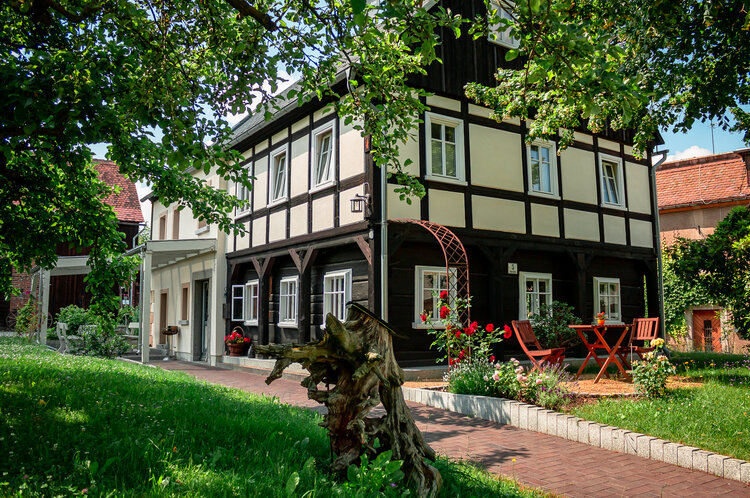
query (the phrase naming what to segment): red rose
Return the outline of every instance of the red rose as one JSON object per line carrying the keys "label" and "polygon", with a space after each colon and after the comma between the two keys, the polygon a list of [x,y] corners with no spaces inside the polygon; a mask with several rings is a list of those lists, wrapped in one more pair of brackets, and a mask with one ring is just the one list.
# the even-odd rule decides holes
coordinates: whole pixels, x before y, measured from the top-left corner
{"label": "red rose", "polygon": [[444,290],[440,292],[440,299],[442,300],[446,300],[448,295],[448,292],[445,290]]}
{"label": "red rose", "polygon": [[244,342],[250,342],[250,338],[244,338]]}
{"label": "red rose", "polygon": [[464,329],[464,333],[468,335],[469,336],[471,336],[474,332],[470,327],[466,327],[468,328]]}
{"label": "red rose", "polygon": [[489,333],[493,332],[494,330],[494,325],[491,323],[489,323],[486,327],[486,331]]}
{"label": "red rose", "polygon": [[457,330],[455,334],[457,339],[459,339],[461,334],[461,330]]}
{"label": "red rose", "polygon": [[423,323],[427,321],[426,313],[425,315],[423,312],[420,316],[421,320]]}
{"label": "red rose", "polygon": [[490,357],[490,362],[493,363],[495,362],[495,357],[496,356],[492,355]]}
{"label": "red rose", "polygon": [[449,359],[449,364],[451,367],[454,363],[454,359],[450,358],[452,359]]}
{"label": "red rose", "polygon": [[441,319],[445,319],[449,314],[449,310],[447,306],[442,306],[440,310],[440,317]]}
{"label": "red rose", "polygon": [[463,350],[461,350],[458,357],[459,357],[460,361],[461,360],[463,359],[465,355],[465,351]]}
{"label": "red rose", "polygon": [[506,324],[504,327],[504,332],[503,336],[505,339],[509,339],[511,337],[512,333],[512,331],[510,327]]}
{"label": "red rose", "polygon": [[476,331],[478,327],[478,325],[476,321],[475,321],[471,323],[469,327],[472,331],[472,333]]}

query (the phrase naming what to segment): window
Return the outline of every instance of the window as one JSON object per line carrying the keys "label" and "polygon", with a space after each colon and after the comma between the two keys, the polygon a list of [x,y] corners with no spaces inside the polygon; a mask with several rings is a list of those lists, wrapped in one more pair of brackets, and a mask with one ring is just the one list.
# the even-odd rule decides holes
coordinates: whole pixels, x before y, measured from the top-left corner
{"label": "window", "polygon": [[271,179],[270,186],[270,202],[278,201],[284,199],[287,194],[287,154],[285,150],[277,153],[272,157]]}
{"label": "window", "polygon": [[425,119],[427,138],[427,177],[435,180],[448,181],[453,180],[464,181],[463,154],[463,126],[462,121],[427,113]]}
{"label": "window", "polygon": [[620,283],[619,279],[613,278],[594,277],[594,313],[604,312],[606,316],[606,323],[621,323],[621,304]]}
{"label": "window", "polygon": [[180,232],[179,228],[180,222],[180,210],[176,207],[173,212],[172,236],[172,239],[176,240],[180,238],[179,236]]}
{"label": "window", "polygon": [[519,319],[523,320],[527,319],[531,316],[539,313],[541,305],[550,305],[552,301],[552,274],[538,273],[520,272],[519,277],[520,290],[519,291],[520,300],[519,311]]}
{"label": "window", "polygon": [[181,305],[182,303],[181,312],[181,321],[188,321],[189,305],[189,285],[191,285],[187,283],[182,285],[182,296]]}
{"label": "window", "polygon": [[167,226],[167,215],[166,213],[159,217],[159,240],[166,240]]}
{"label": "window", "polygon": [[[423,312],[432,313],[432,317],[435,322],[439,321],[439,310],[437,306],[438,301],[434,294],[448,289],[448,281],[445,267],[437,267],[415,266],[415,300],[414,327],[427,327],[427,325],[423,324],[420,316]],[[456,270],[452,268],[450,271],[451,279],[455,281],[456,275]],[[452,290],[449,299],[455,298],[455,290]],[[436,326],[440,326],[437,322],[432,324]]]}
{"label": "window", "polygon": [[232,321],[240,321],[244,320],[244,285],[232,285],[232,302],[231,317]]}
{"label": "window", "polygon": [[298,282],[297,277],[289,277],[281,279],[280,284],[279,320],[278,326],[296,326],[297,322],[297,290]]}
{"label": "window", "polygon": [[333,143],[334,138],[333,129],[333,123],[332,123],[316,131],[313,143],[314,148],[313,153],[314,162],[313,167],[313,180],[312,185],[315,187],[327,184],[333,181],[332,159]]}
{"label": "window", "polygon": [[245,309],[245,325],[258,325],[259,287],[259,280],[253,280],[247,282],[245,285],[246,308]]}
{"label": "window", "polygon": [[502,21],[512,21],[513,18],[509,9],[513,6],[512,2],[499,0],[492,0],[491,4],[491,8],[501,21],[489,27],[488,40],[499,45],[509,48],[517,48],[519,45],[519,41],[510,35],[510,27],[502,29],[506,23]]}
{"label": "window", "polygon": [[245,201],[245,204],[241,207],[238,208],[238,214],[245,213],[250,210],[250,189],[246,186],[238,182],[236,185],[236,198],[241,201]]}
{"label": "window", "polygon": [[529,192],[533,194],[551,195],[555,197],[558,193],[557,182],[556,150],[554,143],[545,141],[536,141],[527,147],[529,179]]}
{"label": "window", "polygon": [[346,303],[351,300],[351,278],[352,280],[351,270],[326,273],[324,277],[324,317],[328,313],[332,313],[337,318],[343,322],[346,318]]}
{"label": "window", "polygon": [[602,186],[602,203],[612,206],[624,207],[622,188],[622,163],[619,158],[602,155],[600,157],[600,171]]}

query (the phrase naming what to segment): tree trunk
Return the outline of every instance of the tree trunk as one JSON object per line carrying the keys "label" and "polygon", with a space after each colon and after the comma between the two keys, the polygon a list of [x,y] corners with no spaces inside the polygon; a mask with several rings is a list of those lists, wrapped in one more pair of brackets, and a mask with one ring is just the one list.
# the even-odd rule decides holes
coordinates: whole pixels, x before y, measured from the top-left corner
{"label": "tree trunk", "polygon": [[[328,430],[332,448],[336,456],[331,469],[342,474],[352,464],[359,465],[360,457],[365,452],[371,460],[381,452],[391,449],[393,460],[403,460],[402,469],[406,477],[416,488],[420,496],[434,496],[443,482],[438,470],[426,463],[424,459],[435,460],[435,453],[425,442],[411,415],[401,392],[404,375],[394,358],[391,336],[394,332],[387,324],[374,316],[364,307],[354,304],[350,306],[347,322],[342,323],[329,313],[326,318],[326,330],[322,339],[305,345],[271,344],[267,346],[256,346],[256,351],[277,358],[273,371],[266,380],[268,384],[281,376],[284,369],[296,361],[311,373],[302,383],[308,390],[308,397],[325,405],[328,410],[322,425]],[[387,415],[379,418],[368,417],[369,411],[382,402]],[[318,390],[320,383],[333,387],[329,390]],[[374,449],[373,442],[377,437],[381,447]]]}

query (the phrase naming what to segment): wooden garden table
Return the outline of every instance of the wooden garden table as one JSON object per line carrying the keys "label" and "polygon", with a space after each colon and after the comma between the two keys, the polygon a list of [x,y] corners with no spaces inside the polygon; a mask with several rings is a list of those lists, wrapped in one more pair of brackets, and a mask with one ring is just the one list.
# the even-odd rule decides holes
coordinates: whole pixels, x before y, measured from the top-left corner
{"label": "wooden garden table", "polygon": [[[626,325],[569,325],[569,328],[575,329],[588,351],[588,354],[576,375],[576,380],[580,376],[589,360],[593,358],[601,368],[593,383],[598,383],[602,375],[610,376],[606,371],[611,362],[615,364],[624,377],[628,377],[626,370],[626,360],[620,361],[616,354],[627,334],[629,330],[630,326]],[[608,329],[622,329],[615,344],[611,347],[603,336]],[[598,355],[596,350],[603,350],[607,353],[606,360],[604,355]],[[596,337],[595,341],[590,342],[589,339],[592,333]]]}

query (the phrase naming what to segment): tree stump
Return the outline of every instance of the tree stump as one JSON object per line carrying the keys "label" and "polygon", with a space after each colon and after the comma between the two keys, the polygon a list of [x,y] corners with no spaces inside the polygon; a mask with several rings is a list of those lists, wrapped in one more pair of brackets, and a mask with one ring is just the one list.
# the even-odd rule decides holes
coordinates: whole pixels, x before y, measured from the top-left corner
{"label": "tree stump", "polygon": [[[392,329],[362,306],[351,304],[347,321],[342,323],[330,313],[326,317],[326,330],[322,339],[302,345],[274,344],[256,347],[256,352],[277,358],[272,372],[266,379],[267,384],[280,377],[285,368],[297,361],[311,374],[301,382],[308,391],[308,397],[325,405],[328,410],[321,425],[328,430],[332,448],[336,457],[332,464],[333,471],[343,474],[351,464],[359,464],[361,455],[366,453],[371,460],[380,453],[391,448],[393,460],[403,460],[402,470],[407,480],[415,486],[420,496],[435,496],[440,488],[442,479],[438,470],[425,462],[425,458],[435,461],[435,452],[425,442],[411,415],[400,390],[405,376],[394,357],[392,345]],[[368,417],[369,411],[382,402],[387,415],[379,418]],[[372,444],[377,437],[381,445],[376,449]],[[328,388],[318,389],[319,384],[325,384]]]}

